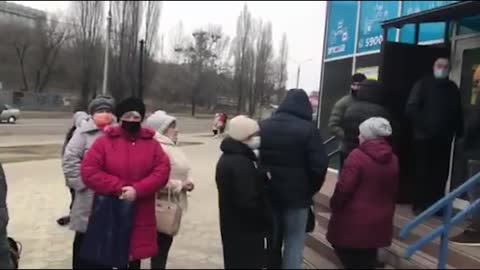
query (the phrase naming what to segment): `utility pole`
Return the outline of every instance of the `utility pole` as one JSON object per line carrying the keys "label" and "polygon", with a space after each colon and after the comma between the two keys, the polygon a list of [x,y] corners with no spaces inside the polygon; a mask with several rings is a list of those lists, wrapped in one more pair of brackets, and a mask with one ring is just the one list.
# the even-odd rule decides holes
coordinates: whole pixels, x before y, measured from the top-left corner
{"label": "utility pole", "polygon": [[297,90],[299,87],[299,83],[301,68],[299,63],[297,71],[296,86]]}
{"label": "utility pole", "polygon": [[110,48],[111,32],[111,28],[112,16],[111,9],[112,1],[109,1],[109,7],[107,21],[107,34],[105,51],[104,68],[102,91],[102,95],[107,95],[108,78],[109,68],[109,52]]}
{"label": "utility pole", "polygon": [[144,49],[144,45],[145,41],[143,39],[141,40],[140,41],[140,48],[139,61],[139,65],[138,92],[138,97],[142,99],[143,99],[143,67]]}

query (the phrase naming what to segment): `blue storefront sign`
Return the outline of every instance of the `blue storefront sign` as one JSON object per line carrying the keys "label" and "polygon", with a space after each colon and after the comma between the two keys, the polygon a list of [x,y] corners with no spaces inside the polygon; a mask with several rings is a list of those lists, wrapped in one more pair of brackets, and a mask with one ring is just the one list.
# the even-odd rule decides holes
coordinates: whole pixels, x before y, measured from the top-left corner
{"label": "blue storefront sign", "polygon": [[[402,16],[408,15],[450,4],[457,1],[402,1]],[[438,40],[443,39],[445,27],[445,23],[426,23],[420,25],[419,42],[424,42]],[[413,43],[414,39],[414,25],[405,25],[401,30],[400,41],[406,43]]]}
{"label": "blue storefront sign", "polygon": [[[398,13],[399,1],[361,1],[360,19],[360,23],[358,37],[358,43],[357,52],[361,53],[369,51],[379,50],[383,39],[383,34],[381,26],[381,22],[387,20],[397,17]],[[395,40],[396,31],[392,29],[388,34],[388,40]]]}
{"label": "blue storefront sign", "polygon": [[327,48],[326,57],[327,59],[337,57],[346,56],[354,53],[354,49],[357,12],[357,1],[329,1],[327,6],[329,15],[327,33]]}

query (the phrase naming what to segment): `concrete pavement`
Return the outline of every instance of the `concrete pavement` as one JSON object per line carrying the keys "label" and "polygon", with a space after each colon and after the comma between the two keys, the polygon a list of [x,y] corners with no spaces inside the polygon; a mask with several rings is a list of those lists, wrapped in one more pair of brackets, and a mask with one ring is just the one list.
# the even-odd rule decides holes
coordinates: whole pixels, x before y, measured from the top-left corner
{"label": "concrete pavement", "polygon": [[[21,262],[21,268],[54,269],[60,269],[71,268],[71,254],[73,235],[68,229],[58,226],[55,221],[59,217],[67,213],[69,198],[60,165],[60,159],[26,162],[5,165],[5,169],[9,188],[8,195],[8,203],[10,214],[9,234],[22,243],[23,247]],[[219,231],[217,198],[214,177],[214,170],[216,161],[219,155],[218,148],[219,141],[204,137],[190,136],[184,136],[181,140],[192,142],[201,142],[205,144],[183,147],[192,164],[196,187],[189,199],[189,208],[183,219],[181,233],[175,238],[170,255],[168,267],[177,269],[188,268],[223,268],[220,235]],[[144,268],[148,268],[149,262],[144,262]]]}
{"label": "concrete pavement", "polygon": [[[73,233],[67,228],[61,227],[56,224],[56,219],[67,213],[70,197],[64,181],[59,158],[48,160],[4,164],[8,183],[8,205],[10,213],[9,235],[22,243],[23,251],[20,263],[20,268],[53,269],[71,269],[71,264]],[[216,163],[220,154],[219,148],[220,140],[197,134],[181,135],[180,141],[185,142],[198,142],[203,144],[191,145],[182,147],[191,163],[196,188],[189,198],[189,208],[183,218],[181,232],[175,237],[167,265],[168,269],[223,269],[223,263],[218,218],[218,207],[217,194],[214,177]],[[149,269],[149,261],[142,262],[142,269]],[[333,265],[325,260],[325,269],[332,269]],[[307,263],[304,268],[312,268]]]}

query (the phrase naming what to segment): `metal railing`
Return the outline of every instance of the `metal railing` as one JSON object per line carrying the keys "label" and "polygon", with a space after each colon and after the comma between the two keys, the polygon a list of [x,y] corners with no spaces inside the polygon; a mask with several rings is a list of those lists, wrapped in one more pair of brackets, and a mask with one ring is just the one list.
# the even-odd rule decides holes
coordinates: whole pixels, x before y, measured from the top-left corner
{"label": "metal railing", "polygon": [[[330,159],[332,157],[340,153],[340,147],[338,147],[338,148],[328,154],[328,158]],[[331,137],[322,143],[325,145],[325,146],[334,141],[335,141],[336,137],[337,136],[333,136]]]}
{"label": "metal railing", "polygon": [[451,227],[457,224],[463,220],[480,206],[480,199],[478,199],[467,207],[452,217],[453,213],[453,201],[476,186],[480,184],[480,172],[472,177],[466,182],[448,194],[403,227],[400,232],[400,238],[405,239],[412,230],[439,211],[443,210],[443,220],[442,224],[406,248],[405,255],[406,258],[410,258],[415,252],[438,237],[441,236],[440,247],[438,253],[438,269],[446,269],[447,264],[448,242],[449,241],[448,236]]}

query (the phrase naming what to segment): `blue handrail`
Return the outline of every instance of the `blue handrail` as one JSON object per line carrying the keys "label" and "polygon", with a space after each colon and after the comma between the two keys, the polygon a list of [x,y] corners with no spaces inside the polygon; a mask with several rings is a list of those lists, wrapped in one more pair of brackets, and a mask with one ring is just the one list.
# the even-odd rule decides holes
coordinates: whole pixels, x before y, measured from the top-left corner
{"label": "blue handrail", "polygon": [[441,237],[440,246],[438,257],[438,269],[446,269],[447,264],[448,242],[449,229],[463,220],[480,206],[480,198],[461,211],[452,218],[453,210],[453,201],[460,196],[480,184],[480,173],[478,173],[463,184],[448,194],[403,227],[400,232],[400,238],[405,239],[412,230],[439,211],[443,209],[443,223],[428,234],[424,236],[414,243],[408,246],[405,252],[405,257],[409,258],[418,250],[428,243],[432,241],[439,236]]}

